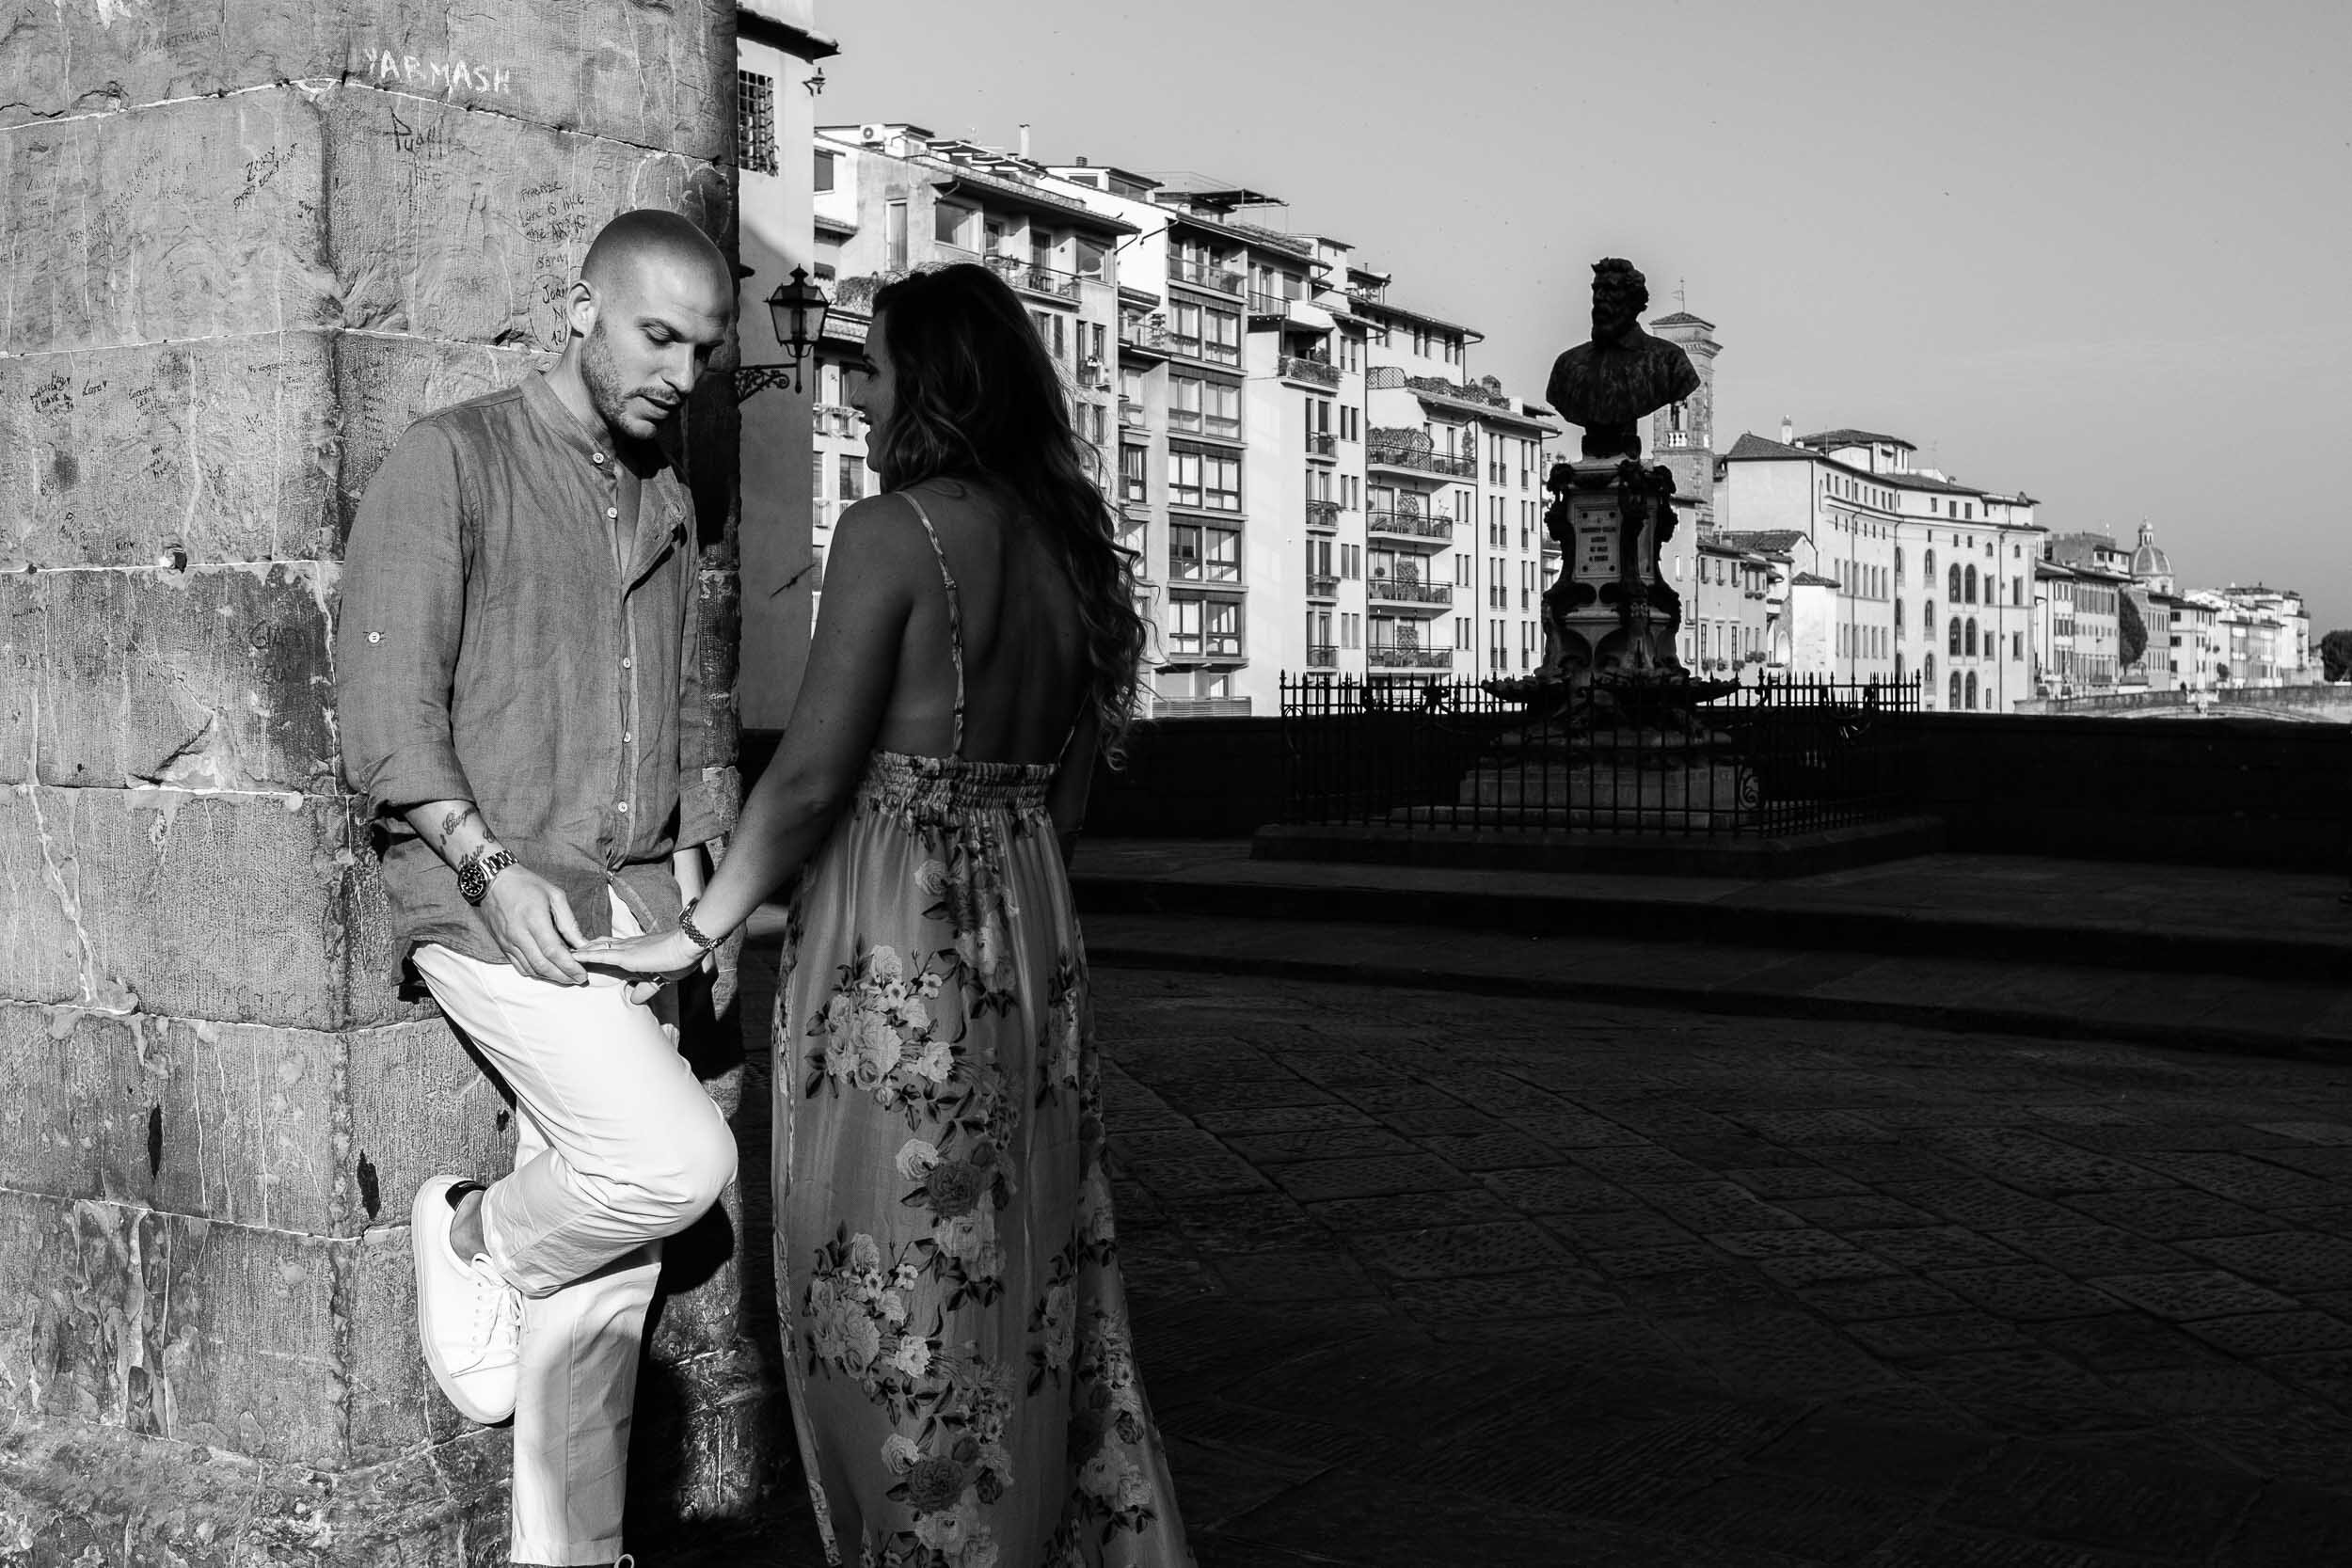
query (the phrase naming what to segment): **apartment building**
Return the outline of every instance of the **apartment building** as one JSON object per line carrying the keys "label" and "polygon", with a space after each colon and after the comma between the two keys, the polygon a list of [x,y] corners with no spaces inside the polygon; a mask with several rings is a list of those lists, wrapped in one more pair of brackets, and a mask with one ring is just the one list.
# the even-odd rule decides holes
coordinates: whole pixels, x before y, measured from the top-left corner
{"label": "apartment building", "polygon": [[2035,695],[2032,677],[2037,610],[2035,565],[2042,554],[2033,498],[1968,486],[1916,463],[1916,446],[1899,437],[1845,427],[1797,437],[1785,422],[1779,441],[1744,433],[1718,463],[1714,504],[1719,522],[1740,533],[1789,532],[1812,545],[1811,576],[1833,590],[1825,636],[1775,638],[1772,650],[1788,663],[1766,666],[1768,674],[1855,681],[1918,679],[1929,710],[2000,711]]}

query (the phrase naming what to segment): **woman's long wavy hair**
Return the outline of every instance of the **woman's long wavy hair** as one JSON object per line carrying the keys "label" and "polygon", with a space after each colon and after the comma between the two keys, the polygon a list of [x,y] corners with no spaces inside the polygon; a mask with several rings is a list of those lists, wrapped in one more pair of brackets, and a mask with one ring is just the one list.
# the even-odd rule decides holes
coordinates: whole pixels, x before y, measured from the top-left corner
{"label": "woman's long wavy hair", "polygon": [[873,298],[874,316],[887,321],[885,346],[895,377],[894,406],[884,428],[875,433],[878,477],[889,491],[938,477],[985,483],[1003,491],[1037,526],[1074,594],[1090,665],[1089,697],[1100,718],[1102,752],[1117,763],[1135,705],[1147,629],[1136,604],[1137,555],[1116,543],[1114,512],[1089,472],[1091,451],[1077,437],[1058,370],[1011,288],[982,265],[962,263],[906,276],[882,288]]}

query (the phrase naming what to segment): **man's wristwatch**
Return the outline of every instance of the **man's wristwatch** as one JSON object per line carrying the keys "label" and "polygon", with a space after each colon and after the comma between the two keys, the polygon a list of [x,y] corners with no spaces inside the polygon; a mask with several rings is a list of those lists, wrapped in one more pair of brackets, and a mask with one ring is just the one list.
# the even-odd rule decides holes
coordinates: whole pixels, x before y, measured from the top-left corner
{"label": "man's wristwatch", "polygon": [[483,855],[469,856],[461,861],[455,867],[459,891],[469,905],[478,907],[486,895],[491,881],[499,874],[516,863],[515,857],[501,847]]}

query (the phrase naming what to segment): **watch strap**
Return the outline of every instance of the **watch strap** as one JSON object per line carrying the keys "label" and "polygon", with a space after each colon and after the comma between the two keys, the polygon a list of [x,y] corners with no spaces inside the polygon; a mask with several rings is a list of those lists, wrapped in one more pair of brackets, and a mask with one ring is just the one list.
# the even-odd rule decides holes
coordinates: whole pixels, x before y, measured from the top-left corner
{"label": "watch strap", "polygon": [[498,875],[515,864],[516,861],[511,852],[501,847],[460,863],[458,877],[460,892],[469,905],[478,907],[486,895],[490,883]]}
{"label": "watch strap", "polygon": [[695,900],[688,903],[681,911],[678,923],[679,928],[705,955],[715,952],[719,944],[704,934],[691,919],[692,913],[699,900]]}

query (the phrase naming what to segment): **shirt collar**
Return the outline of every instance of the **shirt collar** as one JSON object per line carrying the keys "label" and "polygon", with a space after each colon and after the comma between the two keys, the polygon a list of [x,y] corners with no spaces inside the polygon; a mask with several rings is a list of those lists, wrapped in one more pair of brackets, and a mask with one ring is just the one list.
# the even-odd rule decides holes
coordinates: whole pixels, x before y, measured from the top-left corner
{"label": "shirt collar", "polygon": [[522,385],[523,401],[534,417],[566,444],[593,461],[600,457],[605,463],[629,459],[634,469],[650,476],[671,466],[667,451],[658,439],[629,442],[620,451],[609,432],[584,423],[553,389],[545,372],[532,372]]}

